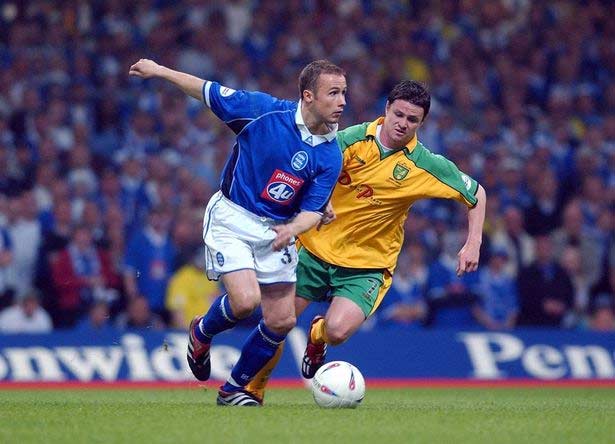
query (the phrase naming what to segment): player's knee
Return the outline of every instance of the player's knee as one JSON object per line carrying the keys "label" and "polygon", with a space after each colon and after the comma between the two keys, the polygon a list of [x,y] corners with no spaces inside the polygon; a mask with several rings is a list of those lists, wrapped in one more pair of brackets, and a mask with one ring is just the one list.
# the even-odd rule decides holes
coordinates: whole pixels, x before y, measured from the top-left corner
{"label": "player's knee", "polygon": [[277,334],[284,335],[288,334],[296,325],[296,317],[293,315],[283,316],[274,318],[266,319],[265,323],[267,327]]}
{"label": "player's knee", "polygon": [[232,300],[231,304],[234,316],[239,319],[244,319],[251,315],[258,306],[260,302],[260,294],[254,292],[246,291],[232,295]]}
{"label": "player's knee", "polygon": [[327,337],[331,345],[337,345],[341,344],[347,340],[351,336],[351,331],[344,323],[338,322],[327,322],[326,327]]}

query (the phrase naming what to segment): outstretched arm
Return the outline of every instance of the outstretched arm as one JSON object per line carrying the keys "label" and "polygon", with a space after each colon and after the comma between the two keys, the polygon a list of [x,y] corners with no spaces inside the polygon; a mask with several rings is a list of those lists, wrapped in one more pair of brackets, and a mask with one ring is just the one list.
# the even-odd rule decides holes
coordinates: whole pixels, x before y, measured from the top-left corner
{"label": "outstretched arm", "polygon": [[465,243],[458,254],[457,276],[461,276],[466,272],[472,272],[477,270],[478,266],[482,236],[486,207],[486,193],[483,187],[479,185],[476,196],[478,201],[475,207],[468,210],[468,235]]}
{"label": "outstretched arm", "polygon": [[181,89],[185,93],[198,100],[203,101],[202,91],[205,80],[189,74],[173,70],[158,64],[152,60],[146,59],[141,59],[131,66],[128,74],[136,76],[146,79],[156,77],[169,81]]}

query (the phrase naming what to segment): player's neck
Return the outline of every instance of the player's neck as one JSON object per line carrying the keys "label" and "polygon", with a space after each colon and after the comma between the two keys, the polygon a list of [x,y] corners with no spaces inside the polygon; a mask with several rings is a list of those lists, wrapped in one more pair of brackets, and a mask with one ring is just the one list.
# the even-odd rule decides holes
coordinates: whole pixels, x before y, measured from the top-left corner
{"label": "player's neck", "polygon": [[405,146],[405,144],[401,144],[401,142],[396,142],[389,138],[386,131],[382,131],[382,126],[378,126],[377,136],[378,140],[382,145],[390,150],[397,150]]}
{"label": "player's neck", "polygon": [[327,134],[332,130],[326,123],[320,119],[315,115],[302,103],[301,109],[301,113],[304,123],[310,132],[315,135],[322,135]]}

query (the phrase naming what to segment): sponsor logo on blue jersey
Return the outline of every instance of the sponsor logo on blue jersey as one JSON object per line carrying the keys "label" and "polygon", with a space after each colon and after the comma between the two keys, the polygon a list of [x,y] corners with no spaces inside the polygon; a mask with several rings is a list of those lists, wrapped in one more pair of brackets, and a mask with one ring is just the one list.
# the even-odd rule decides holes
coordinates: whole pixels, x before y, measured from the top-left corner
{"label": "sponsor logo on blue jersey", "polygon": [[292,168],[296,171],[299,171],[303,169],[307,165],[308,161],[308,154],[304,151],[300,151],[296,153],[295,153],[291,160],[291,164]]}
{"label": "sponsor logo on blue jersey", "polygon": [[303,185],[304,180],[297,177],[289,173],[276,169],[270,178],[261,194],[261,197],[274,202],[284,205],[288,205],[294,198]]}
{"label": "sponsor logo on blue jersey", "polygon": [[267,192],[269,196],[274,200],[281,203],[289,200],[293,197],[295,193],[293,189],[288,185],[282,182],[272,182],[267,188]]}

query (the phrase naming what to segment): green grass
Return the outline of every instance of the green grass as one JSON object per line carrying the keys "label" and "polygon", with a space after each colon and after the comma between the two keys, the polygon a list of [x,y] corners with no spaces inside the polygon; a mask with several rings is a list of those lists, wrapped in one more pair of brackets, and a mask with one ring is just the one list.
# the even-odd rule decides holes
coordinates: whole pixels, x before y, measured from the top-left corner
{"label": "green grass", "polygon": [[430,389],[368,390],[364,403],[357,410],[328,410],[317,408],[306,390],[270,390],[265,408],[215,407],[215,391],[196,388],[192,390],[108,390],[0,391],[0,443],[115,443],[267,443],[376,443],[381,444],[404,443],[615,443],[615,389],[607,388],[585,389],[503,389]]}

